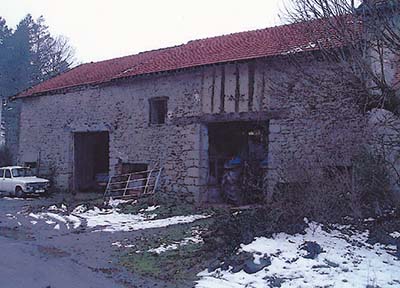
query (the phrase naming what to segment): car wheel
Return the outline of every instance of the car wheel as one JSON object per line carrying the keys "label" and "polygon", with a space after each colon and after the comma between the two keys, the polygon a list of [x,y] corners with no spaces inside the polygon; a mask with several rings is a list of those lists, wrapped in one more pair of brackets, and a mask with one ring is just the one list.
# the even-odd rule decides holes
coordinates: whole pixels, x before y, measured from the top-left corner
{"label": "car wheel", "polygon": [[23,192],[22,188],[20,187],[16,187],[15,190],[15,196],[19,198],[22,198],[24,193]]}

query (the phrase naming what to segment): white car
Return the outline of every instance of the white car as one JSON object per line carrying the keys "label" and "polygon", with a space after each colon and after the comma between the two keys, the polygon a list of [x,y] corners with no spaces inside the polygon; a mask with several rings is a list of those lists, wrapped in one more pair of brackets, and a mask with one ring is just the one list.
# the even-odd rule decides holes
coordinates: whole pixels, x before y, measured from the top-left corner
{"label": "white car", "polygon": [[0,167],[0,191],[5,192],[18,197],[22,197],[28,194],[45,194],[48,190],[50,186],[50,181],[46,179],[36,177],[32,174],[32,170],[29,168],[18,166],[11,166],[7,167]]}

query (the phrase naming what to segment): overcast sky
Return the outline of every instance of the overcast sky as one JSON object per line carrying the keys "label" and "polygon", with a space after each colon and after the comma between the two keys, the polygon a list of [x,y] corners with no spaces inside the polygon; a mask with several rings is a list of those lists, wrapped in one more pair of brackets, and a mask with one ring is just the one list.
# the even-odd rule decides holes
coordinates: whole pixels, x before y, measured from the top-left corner
{"label": "overcast sky", "polygon": [[181,44],[191,40],[230,33],[263,28],[280,24],[279,13],[283,11],[283,0],[139,0],[24,0],[0,0],[1,6],[0,15],[6,19],[9,26],[15,28],[16,24],[29,12],[35,17],[43,15],[53,34],[67,36],[76,51],[76,55],[79,62],[88,62],[112,58],[137,53],[143,51]]}

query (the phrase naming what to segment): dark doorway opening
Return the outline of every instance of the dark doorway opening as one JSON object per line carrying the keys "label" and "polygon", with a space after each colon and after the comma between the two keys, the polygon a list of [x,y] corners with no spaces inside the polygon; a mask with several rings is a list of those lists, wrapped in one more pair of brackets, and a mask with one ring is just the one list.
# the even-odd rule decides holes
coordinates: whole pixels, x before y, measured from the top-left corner
{"label": "dark doorway opening", "polygon": [[74,172],[75,190],[82,192],[103,190],[107,181],[109,172],[109,132],[85,132],[83,133],[74,133]]}
{"label": "dark doorway opening", "polygon": [[[251,180],[246,178],[259,177],[253,173],[260,174],[261,178],[262,166],[267,160],[268,142],[268,122],[256,122],[250,121],[248,122],[233,122],[211,123],[208,127],[209,149],[209,162],[208,185],[210,189],[221,196],[222,200],[224,199],[224,178],[229,173],[228,177],[232,180],[230,184],[238,187],[228,187],[240,192],[234,193],[248,194],[253,192],[244,191],[242,186]],[[245,195],[239,200],[237,200],[238,204],[251,201],[251,195]]]}

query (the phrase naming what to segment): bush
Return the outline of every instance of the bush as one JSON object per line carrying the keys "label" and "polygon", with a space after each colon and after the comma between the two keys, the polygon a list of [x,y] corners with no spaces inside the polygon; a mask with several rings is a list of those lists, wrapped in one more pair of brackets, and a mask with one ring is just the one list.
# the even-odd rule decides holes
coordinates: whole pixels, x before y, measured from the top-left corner
{"label": "bush", "polygon": [[241,243],[248,244],[256,237],[271,236],[275,233],[284,232],[290,234],[294,234],[303,232],[306,226],[304,219],[282,217],[283,215],[280,210],[274,210],[270,207],[266,205],[262,206],[234,212],[230,211],[221,211],[213,217],[213,223],[209,226],[209,230],[207,234],[203,236],[205,244],[205,249],[209,251],[213,251],[218,254],[217,257],[231,255],[239,248]]}
{"label": "bush", "polygon": [[260,165],[258,164],[246,162],[243,168],[241,179],[241,189],[243,201],[243,204],[259,204],[265,202],[264,185],[264,172]]}
{"label": "bush", "polygon": [[390,192],[390,176],[386,162],[383,156],[373,154],[367,151],[363,151],[356,155],[354,161],[354,171],[355,177],[354,182],[358,189],[358,194],[357,199],[361,208],[361,213],[365,216],[375,215],[380,216],[382,213],[382,207],[391,206],[393,202],[392,195]]}
{"label": "bush", "polygon": [[279,183],[276,187],[271,205],[272,209],[277,209],[282,212],[284,218],[292,219],[290,218],[300,219],[307,218],[311,220],[323,223],[340,221],[341,218],[351,214],[350,208],[351,204],[350,196],[351,194],[351,170],[343,169],[340,167],[325,167],[324,171],[320,170],[306,169],[300,171],[302,181],[285,183]]}
{"label": "bush", "polygon": [[340,223],[347,215],[356,218],[373,216],[377,214],[375,207],[385,207],[390,201],[388,174],[383,159],[366,151],[362,151],[354,156],[351,166],[326,166],[319,169],[307,169],[303,166],[298,165],[297,176],[301,181],[294,181],[278,184],[274,192],[272,201],[268,203],[260,202],[259,206],[233,212],[229,210],[222,210],[217,212],[207,234],[203,236],[206,250],[218,253],[219,260],[224,262],[224,257],[234,254],[242,243],[248,244],[256,237],[264,236],[269,237],[276,233],[284,232],[290,234],[302,233],[306,227],[305,218],[322,223]]}
{"label": "bush", "polygon": [[301,219],[305,217],[322,223],[339,222],[346,216],[358,218],[380,215],[382,208],[392,203],[389,187],[389,174],[384,159],[365,150],[361,150],[352,158],[351,165],[345,166],[325,166],[320,163],[318,165],[305,167],[298,164],[296,171],[292,171],[291,177],[283,177],[283,179],[297,179],[298,181],[287,181],[276,185],[273,200],[271,204],[271,209],[277,209],[283,213],[283,217]]}

